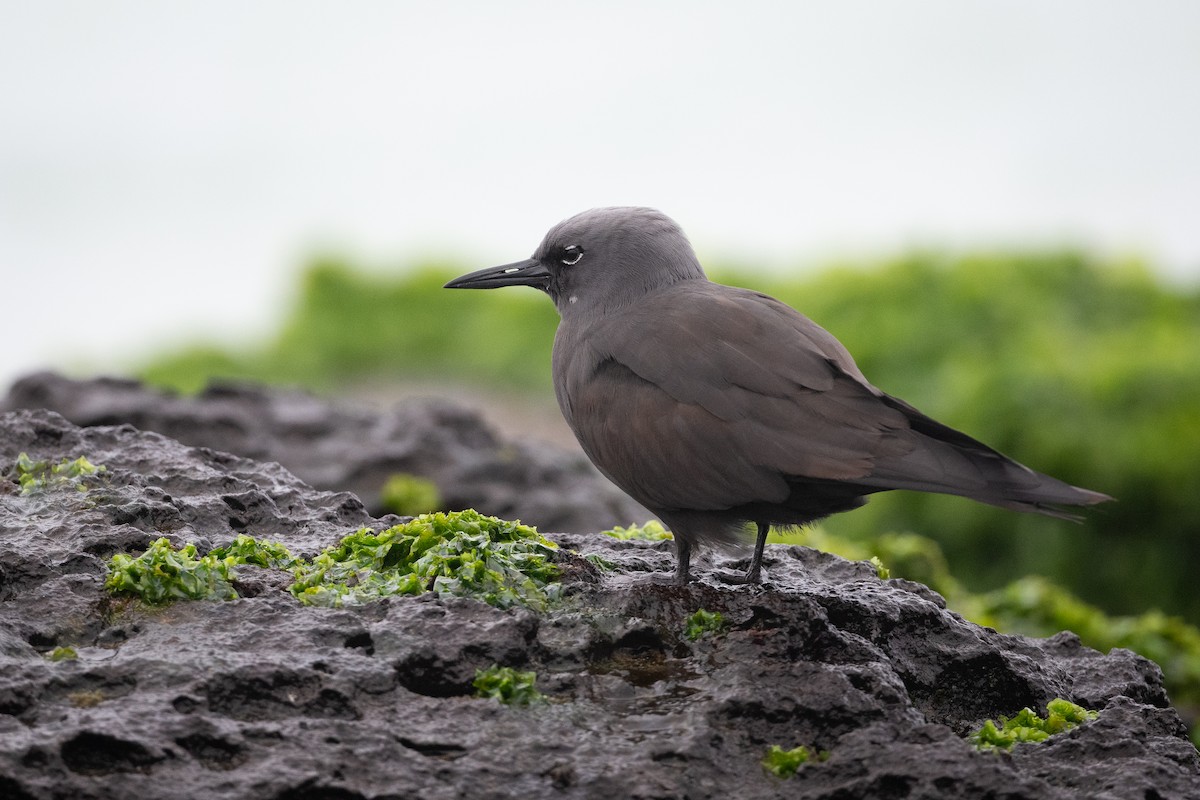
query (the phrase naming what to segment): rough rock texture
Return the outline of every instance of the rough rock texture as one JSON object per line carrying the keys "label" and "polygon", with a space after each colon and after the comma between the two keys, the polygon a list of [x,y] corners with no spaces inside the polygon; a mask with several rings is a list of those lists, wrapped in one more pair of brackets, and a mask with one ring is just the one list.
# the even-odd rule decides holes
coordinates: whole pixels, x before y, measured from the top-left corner
{"label": "rough rock texture", "polygon": [[[275,538],[308,555],[361,525],[381,527],[353,496],[313,490],[278,466],[184,445],[128,426],[79,429],[51,412],[0,414],[0,472],[9,472],[19,452],[50,461],[83,455],[108,469],[86,493],[65,486],[22,497],[10,480],[0,482],[0,798],[37,798],[612,798],[1200,798],[1200,758],[1165,695],[1157,666],[1125,650],[1099,655],[1067,633],[1043,640],[1003,635],[963,621],[926,587],[900,580],[880,581],[871,567],[800,547],[769,546],[764,587],[728,587],[710,578],[685,588],[654,583],[648,572],[671,570],[669,543],[620,542],[597,536],[557,535],[569,576],[567,600],[549,613],[496,609],[471,599],[399,598],[343,610],[301,607],[266,570],[243,583],[244,599],[227,602],[180,602],[157,610],[106,596],[102,586],[107,556],[141,549],[161,533],[208,549],[244,532]],[[975,751],[961,736],[987,718],[1043,704],[1059,696],[1100,711],[1100,718],[1039,745],[1019,745],[1011,754]],[[517,709],[470,696],[474,670],[494,663],[536,669],[549,704]],[[759,762],[770,744],[829,750],[831,756],[784,781],[765,773]],[[692,642],[682,636],[686,617],[698,608],[721,611],[732,624],[727,632]],[[76,646],[78,659],[51,663],[45,654],[59,644]],[[606,559],[614,569],[602,573],[569,550]]]}
{"label": "rough rock texture", "polygon": [[408,401],[383,414],[347,403],[332,403],[306,393],[241,384],[217,385],[192,398],[153,390],[133,380],[102,378],[78,381],[45,371],[18,380],[0,403],[0,411],[49,408],[80,426],[131,424],[141,430],[158,432],[188,445],[209,447],[258,460],[276,461],[314,487],[355,493],[373,514],[382,513],[378,492],[394,473],[410,473],[434,480],[448,508],[470,508],[507,519],[517,519],[543,530],[587,533],[651,519],[651,514],[602,477],[581,453],[566,453],[549,446],[503,441],[492,432],[477,412],[448,401]]}

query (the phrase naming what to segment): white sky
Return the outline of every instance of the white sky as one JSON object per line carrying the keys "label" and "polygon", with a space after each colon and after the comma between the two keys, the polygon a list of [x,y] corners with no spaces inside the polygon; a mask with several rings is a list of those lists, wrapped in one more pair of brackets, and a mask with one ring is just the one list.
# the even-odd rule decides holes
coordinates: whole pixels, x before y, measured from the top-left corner
{"label": "white sky", "polygon": [[780,268],[837,254],[879,254],[913,245],[1079,244],[1102,252],[1141,251],[1180,279],[1200,279],[1200,3],[1017,0],[733,3],[399,2],[0,0],[0,275],[8,346],[0,350],[0,388],[22,371],[47,365],[112,364],[191,336],[235,337],[272,328],[293,269],[313,250],[341,249],[382,265],[431,254],[482,267],[527,256],[551,223],[591,206],[617,204],[656,205],[680,221],[703,256]]}

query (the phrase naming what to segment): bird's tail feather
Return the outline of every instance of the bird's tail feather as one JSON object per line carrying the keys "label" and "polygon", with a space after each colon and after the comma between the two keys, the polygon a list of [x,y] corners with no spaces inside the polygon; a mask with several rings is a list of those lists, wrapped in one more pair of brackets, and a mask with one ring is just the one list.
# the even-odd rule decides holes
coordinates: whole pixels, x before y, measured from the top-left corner
{"label": "bird's tail feather", "polygon": [[1080,516],[1064,510],[1058,506],[1088,506],[1111,500],[1108,495],[1074,486],[1028,468],[969,436],[933,420],[902,401],[885,395],[883,400],[906,415],[912,428],[896,436],[909,441],[898,441],[893,454],[879,459],[871,473],[860,482],[877,489],[903,489],[959,495],[981,502],[1013,510],[1038,513],[1067,520],[1080,521]]}

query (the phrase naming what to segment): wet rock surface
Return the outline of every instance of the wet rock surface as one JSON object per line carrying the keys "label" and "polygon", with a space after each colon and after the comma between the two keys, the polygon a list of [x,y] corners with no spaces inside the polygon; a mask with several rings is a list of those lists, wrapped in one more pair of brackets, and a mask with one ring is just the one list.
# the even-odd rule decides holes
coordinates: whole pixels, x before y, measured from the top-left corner
{"label": "wet rock surface", "polygon": [[331,402],[303,392],[245,384],[215,385],[195,396],[180,396],[148,388],[137,381],[111,378],[75,380],[45,371],[18,380],[0,403],[0,411],[49,408],[80,426],[128,424],[195,446],[203,446],[262,461],[277,461],[308,484],[325,490],[353,492],[375,515],[381,514],[380,489],[394,473],[414,474],[434,481],[447,508],[471,508],[506,519],[517,519],[542,530],[586,533],[648,520],[652,515],[605,480],[580,452],[568,453],[544,444],[503,440],[474,410],[446,400],[407,400],[383,413],[347,402]]}
{"label": "wet rock surface", "polygon": [[[801,547],[768,546],[764,587],[724,586],[712,570],[745,567],[722,558],[699,564],[705,579],[685,588],[653,582],[673,568],[669,543],[622,542],[592,535],[549,534],[561,544],[568,597],[549,611],[499,610],[472,599],[396,598],[342,610],[301,606],[268,569],[246,579],[252,595],[233,601],[194,601],[152,608],[104,592],[105,560],[116,552],[139,552],[160,535],[207,550],[243,532],[280,541],[308,556],[360,526],[382,528],[396,519],[374,519],[353,495],[312,489],[278,465],[193,447],[129,426],[79,428],[49,411],[0,414],[0,469],[8,474],[19,453],[53,461],[84,456],[107,469],[82,491],[65,484],[23,497],[13,482],[0,480],[0,798],[31,798],[649,798],[1183,798],[1200,796],[1200,758],[1166,697],[1156,665],[1127,651],[1097,654],[1066,633],[1044,640],[1004,635],[965,622],[923,585],[877,578],[874,568]],[[1099,718],[1037,745],[1018,745],[1011,753],[977,752],[962,736],[988,718],[1043,706],[1057,696],[1099,711]],[[474,671],[492,663],[536,670],[547,703],[520,709],[470,695]],[[767,774],[759,763],[771,744],[830,752],[785,781]],[[726,615],[728,630],[690,642],[683,634],[688,616],[701,607]],[[53,648],[70,645],[78,658],[51,662]]]}

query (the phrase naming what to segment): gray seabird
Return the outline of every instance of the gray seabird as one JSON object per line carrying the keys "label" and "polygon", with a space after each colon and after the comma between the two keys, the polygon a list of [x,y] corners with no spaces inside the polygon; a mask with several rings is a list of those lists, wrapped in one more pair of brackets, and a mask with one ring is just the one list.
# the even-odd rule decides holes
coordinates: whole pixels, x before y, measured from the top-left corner
{"label": "gray seabird", "polygon": [[1086,506],[1112,499],[1034,471],[870,385],[845,348],[832,335],[790,307],[762,293],[710,282],[678,224],[650,208],[619,207],[589,210],[553,226],[530,259],[474,272],[451,281],[446,288],[536,287],[550,295],[561,316],[553,348],[553,380],[560,409],[589,458],[607,478],[655,514],[673,531],[677,550],[676,581],[687,583],[692,546],[736,541],[746,522],[757,524],[757,543],[745,582],[759,583],[764,542],[771,525],[801,525],[863,505],[870,493],[899,489],[951,494],[1010,509],[1076,520],[1055,506]]}

